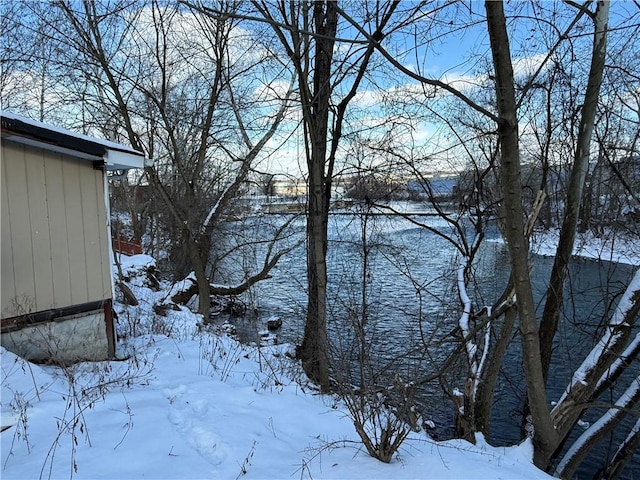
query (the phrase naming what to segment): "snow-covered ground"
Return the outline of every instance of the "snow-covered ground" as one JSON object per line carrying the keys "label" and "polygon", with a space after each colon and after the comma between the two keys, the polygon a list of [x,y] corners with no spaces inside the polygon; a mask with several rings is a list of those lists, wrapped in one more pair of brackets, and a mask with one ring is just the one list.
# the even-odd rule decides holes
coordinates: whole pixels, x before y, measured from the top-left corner
{"label": "snow-covered ground", "polygon": [[141,304],[135,307],[118,306],[118,334],[127,338],[120,341],[120,361],[79,364],[66,369],[29,363],[2,349],[2,428],[1,441],[2,479],[69,478],[85,479],[142,478],[162,479],[193,478],[221,479],[340,478],[346,479],[403,478],[485,478],[490,479],[551,478],[531,465],[531,445],[494,448],[479,438],[476,445],[463,441],[434,442],[424,432],[412,433],[389,465],[371,458],[362,447],[344,407],[334,397],[319,394],[303,380],[297,364],[286,355],[287,345],[255,347],[242,345],[226,335],[198,331],[199,317],[185,309],[167,311],[165,316],[154,314],[152,307],[167,298],[168,284],[157,291],[152,290],[142,267],[152,264],[153,258],[142,255],[123,258],[123,272]]}
{"label": "snow-covered ground", "polygon": [[[640,237],[621,234],[607,233],[597,236],[590,232],[578,234],[573,254],[581,257],[634,265],[640,265]],[[559,230],[548,230],[541,232],[537,232],[534,236],[534,242],[532,246],[532,250],[540,255],[551,256],[555,255],[556,250],[559,238]]]}
{"label": "snow-covered ground", "polygon": [[[640,237],[631,235],[607,233],[597,236],[590,232],[577,235],[573,252],[575,256],[632,265],[640,265]],[[559,238],[559,229],[553,229],[547,230],[534,232],[532,238],[531,251],[537,254],[545,256],[555,256]],[[494,238],[487,241],[503,242],[502,238]]]}

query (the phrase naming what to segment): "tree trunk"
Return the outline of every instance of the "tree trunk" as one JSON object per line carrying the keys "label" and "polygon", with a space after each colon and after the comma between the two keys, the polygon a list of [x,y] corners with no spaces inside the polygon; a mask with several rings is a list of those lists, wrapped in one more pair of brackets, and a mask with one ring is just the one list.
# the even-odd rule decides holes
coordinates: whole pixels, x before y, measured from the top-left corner
{"label": "tree trunk", "polygon": [[546,468],[549,460],[557,445],[556,434],[550,419],[547,398],[540,357],[540,347],[535,312],[535,307],[529,275],[528,246],[524,230],[520,173],[519,140],[513,72],[503,1],[486,1],[485,6],[487,13],[487,21],[494,66],[498,116],[498,130],[501,155],[501,176],[504,193],[503,205],[505,222],[505,234],[509,252],[516,297],[523,351],[523,362],[533,426],[534,462],[539,468]]}
{"label": "tree trunk", "polygon": [[198,290],[198,312],[204,317],[204,321],[209,320],[210,308],[210,304],[209,281],[206,272],[205,264],[202,259],[200,249],[190,232],[185,232],[185,240],[190,262],[194,271]]}
{"label": "tree trunk", "polygon": [[326,316],[327,270],[326,266],[327,234],[331,183],[325,172],[327,157],[327,145],[331,88],[331,66],[337,27],[337,11],[335,1],[313,3],[313,17],[316,31],[314,60],[313,93],[310,106],[302,106],[307,112],[311,150],[307,160],[309,178],[308,183],[307,254],[308,300],[307,315],[303,341],[299,352],[305,373],[325,391],[329,390],[329,376],[328,343],[326,327]]}
{"label": "tree trunk", "polygon": [[[484,371],[477,391],[475,427],[477,431],[482,432],[488,440],[489,439],[491,422],[491,412],[493,404],[495,385],[501,368],[504,355],[512,337],[512,333],[517,315],[516,309],[513,307],[507,309],[504,315],[504,321],[497,340],[490,353],[490,360]],[[496,320],[491,322],[494,326]]]}
{"label": "tree trunk", "polygon": [[640,419],[637,419],[629,434],[620,445],[613,458],[608,463],[605,469],[597,478],[603,480],[611,480],[619,477],[621,471],[624,467],[633,457],[640,443]]}
{"label": "tree trunk", "polygon": [[598,385],[607,380],[610,375],[618,375],[618,369],[624,367],[615,364],[631,353],[627,346],[632,335],[632,329],[640,312],[640,268],[636,273],[619,301],[615,310],[602,336],[580,366],[575,372],[571,381],[553,409],[551,415],[555,428],[563,439],[568,435],[587,405],[593,401],[595,392],[598,391]]}
{"label": "tree trunk", "polygon": [[[459,319],[458,324],[462,334],[467,355],[468,371],[465,381],[462,404],[457,406],[456,421],[456,436],[463,438],[471,443],[475,443],[475,427],[478,383],[481,374],[480,367],[477,357],[478,345],[470,327],[472,304],[467,292],[469,282],[467,272],[471,265],[472,261],[469,257],[463,256],[457,269],[457,276],[458,294],[463,310]],[[485,344],[483,348],[489,348],[489,344]]]}
{"label": "tree trunk", "polygon": [[578,134],[576,151],[567,194],[566,206],[557,249],[547,291],[545,305],[540,327],[540,343],[543,371],[546,380],[552,354],[553,340],[555,336],[563,304],[564,284],[574,244],[585,182],[588,171],[590,147],[605,64],[607,28],[608,27],[609,1],[598,1],[595,17],[595,29],[590,70]]}
{"label": "tree trunk", "polygon": [[584,432],[573,444],[569,449],[556,469],[556,474],[563,478],[573,478],[576,469],[579,465],[598,443],[616,427],[620,424],[625,417],[629,414],[640,399],[640,375],[632,380],[631,384],[623,394],[613,406]]}
{"label": "tree trunk", "polygon": [[309,294],[308,299],[307,315],[301,352],[301,356],[306,374],[324,390],[328,389],[328,342],[326,328],[326,303],[327,271],[326,266],[328,205],[329,199],[325,194],[324,188],[312,179],[320,174],[318,171],[315,175],[309,174],[309,208],[307,220],[307,273]]}

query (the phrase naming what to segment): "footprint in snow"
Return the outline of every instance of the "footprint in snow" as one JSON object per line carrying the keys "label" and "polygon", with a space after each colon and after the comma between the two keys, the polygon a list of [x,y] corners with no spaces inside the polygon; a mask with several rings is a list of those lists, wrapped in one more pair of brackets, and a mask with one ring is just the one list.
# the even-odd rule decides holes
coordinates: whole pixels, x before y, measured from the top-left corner
{"label": "footprint in snow", "polygon": [[162,393],[169,401],[172,404],[179,399],[186,393],[187,389],[185,385],[181,385],[175,388],[167,388],[163,389]]}
{"label": "footprint in snow", "polygon": [[204,416],[208,410],[205,401],[198,401],[191,403],[181,400],[182,395],[186,392],[186,388],[182,391],[183,385],[175,389],[166,389],[163,393],[171,403],[168,418],[189,446],[196,450],[200,455],[213,465],[219,465],[229,456],[230,450],[229,446],[223,441],[222,437],[215,433],[209,425],[214,425]]}

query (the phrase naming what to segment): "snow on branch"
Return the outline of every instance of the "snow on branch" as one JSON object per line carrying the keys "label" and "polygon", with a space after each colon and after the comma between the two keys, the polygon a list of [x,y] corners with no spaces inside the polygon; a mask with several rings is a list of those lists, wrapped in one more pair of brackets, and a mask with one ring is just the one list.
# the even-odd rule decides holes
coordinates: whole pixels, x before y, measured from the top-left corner
{"label": "snow on branch", "polygon": [[558,403],[561,403],[576,385],[585,383],[589,375],[596,367],[606,353],[610,352],[613,346],[617,344],[624,332],[635,320],[633,317],[637,315],[640,304],[640,268],[635,274],[631,282],[628,286],[618,304],[603,336],[594,347],[574,374],[571,383],[567,388]]}
{"label": "snow on branch", "polygon": [[569,449],[557,466],[555,474],[563,478],[572,478],[575,469],[589,452],[592,448],[597,443],[614,428],[618,425],[629,409],[633,407],[640,399],[640,374],[631,383],[627,389],[611,408],[610,408],[577,439]]}
{"label": "snow on branch", "polygon": [[477,347],[472,340],[471,332],[469,322],[471,311],[471,301],[466,291],[465,272],[465,262],[461,261],[457,270],[457,281],[459,297],[463,305],[463,311],[459,320],[459,325],[461,329],[464,340],[472,376],[475,378],[478,372],[477,369],[477,363],[475,358]]}
{"label": "snow on branch", "polygon": [[233,181],[228,184],[220,195],[216,202],[212,207],[208,213],[202,225],[201,229],[201,233],[205,233],[209,227],[212,219],[218,212],[220,208],[223,199],[226,199],[229,194],[229,191],[236,185],[236,181]]}
{"label": "snow on branch", "polygon": [[619,478],[619,474],[622,469],[634,454],[640,444],[640,418],[639,418],[629,432],[625,439],[620,444],[615,454],[609,461],[601,476],[603,478]]}
{"label": "snow on branch", "polygon": [[[463,338],[464,346],[466,351],[469,368],[469,373],[466,384],[465,393],[468,399],[471,403],[475,402],[482,373],[486,363],[489,349],[491,328],[491,322],[488,320],[484,326],[485,331],[484,344],[482,348],[480,362],[477,357],[479,347],[475,340],[476,328],[472,328],[470,323],[472,314],[472,302],[468,294],[467,289],[468,281],[466,275],[466,269],[470,267],[473,257],[465,256],[461,256],[457,269],[457,283],[458,293],[463,309],[458,322]],[[491,318],[491,307],[487,307],[487,317]]]}
{"label": "snow on branch", "polygon": [[[574,374],[570,383],[554,408],[551,413],[553,421],[557,429],[561,431],[568,431],[579,417],[585,404],[590,401],[605,378],[612,375],[607,373],[617,361],[624,357],[624,352],[630,352],[631,345],[625,349],[628,340],[631,335],[631,326],[637,321],[640,310],[640,269],[638,269],[621,298],[608,324],[605,332]],[[623,368],[622,364],[617,368]],[[631,342],[633,344],[637,339]]]}
{"label": "snow on branch", "polygon": [[640,330],[634,339],[629,344],[623,353],[611,365],[600,378],[596,387],[598,391],[606,387],[610,383],[616,379],[628,365],[630,361],[640,353]]}

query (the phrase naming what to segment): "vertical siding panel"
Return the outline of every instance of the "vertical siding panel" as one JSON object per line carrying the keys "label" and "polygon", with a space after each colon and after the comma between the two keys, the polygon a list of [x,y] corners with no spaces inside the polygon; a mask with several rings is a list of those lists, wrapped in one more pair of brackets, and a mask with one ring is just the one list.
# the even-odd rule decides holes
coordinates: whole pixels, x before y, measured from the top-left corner
{"label": "vertical siding panel", "polygon": [[102,172],[93,170],[89,163],[89,168],[82,168],[82,181],[80,185],[81,193],[81,201],[84,220],[85,242],[84,247],[87,260],[87,282],[88,294],[91,300],[97,300],[106,298],[104,289],[103,274],[104,265],[100,242],[101,217],[99,215],[97,200],[96,189],[102,190],[97,184],[96,177],[102,178]]}
{"label": "vertical siding panel", "polygon": [[110,242],[111,242],[109,225],[110,221],[105,202],[108,201],[108,191],[105,192],[105,188],[108,190],[109,186],[101,174],[99,177],[96,177],[96,200],[98,208],[98,216],[99,222],[98,229],[100,236],[100,244],[101,262],[103,266],[102,278],[103,288],[105,295],[103,298],[112,298],[113,294],[112,281],[112,266],[113,259],[110,255],[111,249]]}
{"label": "vertical siding panel", "polygon": [[53,274],[51,252],[51,245],[47,207],[45,175],[44,167],[45,155],[44,150],[27,147],[25,151],[26,174],[28,189],[29,217],[33,251],[35,295],[38,312],[54,307]]}
{"label": "vertical siding panel", "polygon": [[15,155],[14,148],[7,147],[3,142],[0,153],[0,175],[1,179],[0,192],[2,196],[0,200],[1,208],[1,247],[0,270],[0,286],[1,290],[0,299],[0,312],[3,318],[12,316],[11,306],[11,302],[16,296],[15,284],[13,280],[15,274],[14,270],[13,253],[13,239],[11,233],[10,200],[8,193],[7,182],[8,159],[10,155]]}
{"label": "vertical siding panel", "polygon": [[69,157],[65,157],[63,163],[64,205],[66,216],[69,253],[69,262],[71,285],[71,304],[77,304],[89,302],[87,283],[87,261],[84,244],[85,240],[83,219],[82,198],[79,184],[83,180],[81,174],[80,161]]}
{"label": "vertical siding panel", "polygon": [[45,160],[45,178],[51,245],[52,266],[54,282],[53,290],[55,307],[62,307],[71,305],[71,293],[72,289],[70,269],[68,258],[69,254],[67,220],[65,209],[65,200],[63,174],[63,162],[61,154],[48,153]]}
{"label": "vertical siding panel", "polygon": [[[35,295],[34,270],[28,208],[28,191],[26,175],[24,147],[10,148],[10,161],[5,162],[5,169],[6,192],[9,200],[10,216],[10,235],[11,240],[14,270],[15,294],[13,299],[7,299],[10,303],[16,301],[25,312],[35,312]],[[14,314],[23,313],[18,310]]]}

